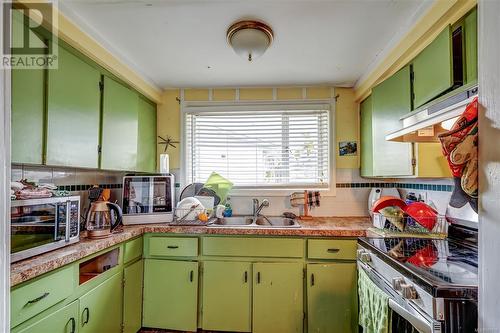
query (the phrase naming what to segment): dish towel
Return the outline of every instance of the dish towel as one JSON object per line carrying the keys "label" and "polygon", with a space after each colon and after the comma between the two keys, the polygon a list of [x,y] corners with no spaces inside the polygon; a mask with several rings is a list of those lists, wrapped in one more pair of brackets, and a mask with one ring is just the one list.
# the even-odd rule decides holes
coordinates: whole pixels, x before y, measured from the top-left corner
{"label": "dish towel", "polygon": [[320,200],[321,196],[319,191],[308,191],[304,192],[295,192],[290,195],[290,203],[292,207],[294,207],[301,206],[305,204],[305,200],[307,200],[307,204],[310,208],[315,207],[319,207],[320,205]]}
{"label": "dish towel", "polygon": [[359,325],[363,327],[363,333],[390,333],[389,324],[389,314],[390,314],[388,302],[388,296],[374,284],[365,272],[361,269],[359,269],[358,276],[359,311]]}

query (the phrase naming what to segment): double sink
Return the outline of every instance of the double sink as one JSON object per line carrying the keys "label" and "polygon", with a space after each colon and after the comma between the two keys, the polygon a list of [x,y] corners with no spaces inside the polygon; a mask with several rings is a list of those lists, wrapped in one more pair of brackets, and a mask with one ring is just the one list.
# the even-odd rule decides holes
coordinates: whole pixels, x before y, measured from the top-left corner
{"label": "double sink", "polygon": [[278,216],[269,217],[260,215],[258,217],[246,216],[236,216],[220,218],[208,223],[208,227],[230,227],[263,228],[299,228],[302,226],[294,219]]}

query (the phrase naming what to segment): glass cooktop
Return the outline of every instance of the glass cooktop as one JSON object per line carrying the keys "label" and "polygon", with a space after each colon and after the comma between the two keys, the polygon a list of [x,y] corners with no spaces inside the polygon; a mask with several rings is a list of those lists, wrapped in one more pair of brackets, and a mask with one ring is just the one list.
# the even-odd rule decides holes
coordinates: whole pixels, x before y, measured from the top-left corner
{"label": "glass cooktop", "polygon": [[392,266],[401,266],[415,277],[423,282],[433,288],[448,287],[466,287],[477,288],[478,282],[478,271],[477,266],[478,260],[477,249],[452,240],[440,240],[409,238],[361,238],[360,241],[364,243],[380,254],[382,254],[381,258],[387,257],[391,260],[384,260]]}

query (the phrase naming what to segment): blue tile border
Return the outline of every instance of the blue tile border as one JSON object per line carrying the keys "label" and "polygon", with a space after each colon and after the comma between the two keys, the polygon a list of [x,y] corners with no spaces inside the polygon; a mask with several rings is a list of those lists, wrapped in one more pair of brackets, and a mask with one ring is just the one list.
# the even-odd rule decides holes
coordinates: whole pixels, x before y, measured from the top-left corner
{"label": "blue tile border", "polygon": [[[336,183],[336,188],[372,188],[376,187],[381,188],[394,188],[407,189],[422,190],[444,192],[453,192],[453,185],[437,184],[430,184],[408,183],[375,183],[367,182],[365,183]],[[95,185],[89,184],[91,185],[74,184],[76,185],[64,185],[58,186],[58,190],[73,191],[86,191]],[[124,186],[120,183],[115,184],[99,184],[98,186],[105,189],[120,189]]]}
{"label": "blue tile border", "polygon": [[435,184],[430,184],[408,183],[392,183],[386,182],[388,183],[337,183],[336,186],[338,188],[370,188],[374,187],[383,188],[399,188],[404,189],[425,190],[430,191],[449,192],[453,192],[453,185]]}
{"label": "blue tile border", "polygon": [[[72,185],[61,185],[57,187],[57,190],[62,191],[86,191],[93,187],[95,185],[91,184],[74,184]],[[98,186],[104,189],[120,189],[124,186],[120,183],[118,184],[99,184]]]}

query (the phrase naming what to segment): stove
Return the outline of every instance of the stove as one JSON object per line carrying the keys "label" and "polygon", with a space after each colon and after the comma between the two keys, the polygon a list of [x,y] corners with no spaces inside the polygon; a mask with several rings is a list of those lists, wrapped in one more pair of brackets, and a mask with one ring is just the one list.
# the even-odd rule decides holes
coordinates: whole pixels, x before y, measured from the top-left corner
{"label": "stove", "polygon": [[358,238],[358,268],[366,273],[377,286],[389,296],[389,305],[393,313],[392,325],[403,325],[396,327],[392,327],[392,331],[405,332],[410,327],[420,332],[475,332],[477,327],[478,258],[477,253],[477,230],[451,225],[448,239],[396,238]]}

